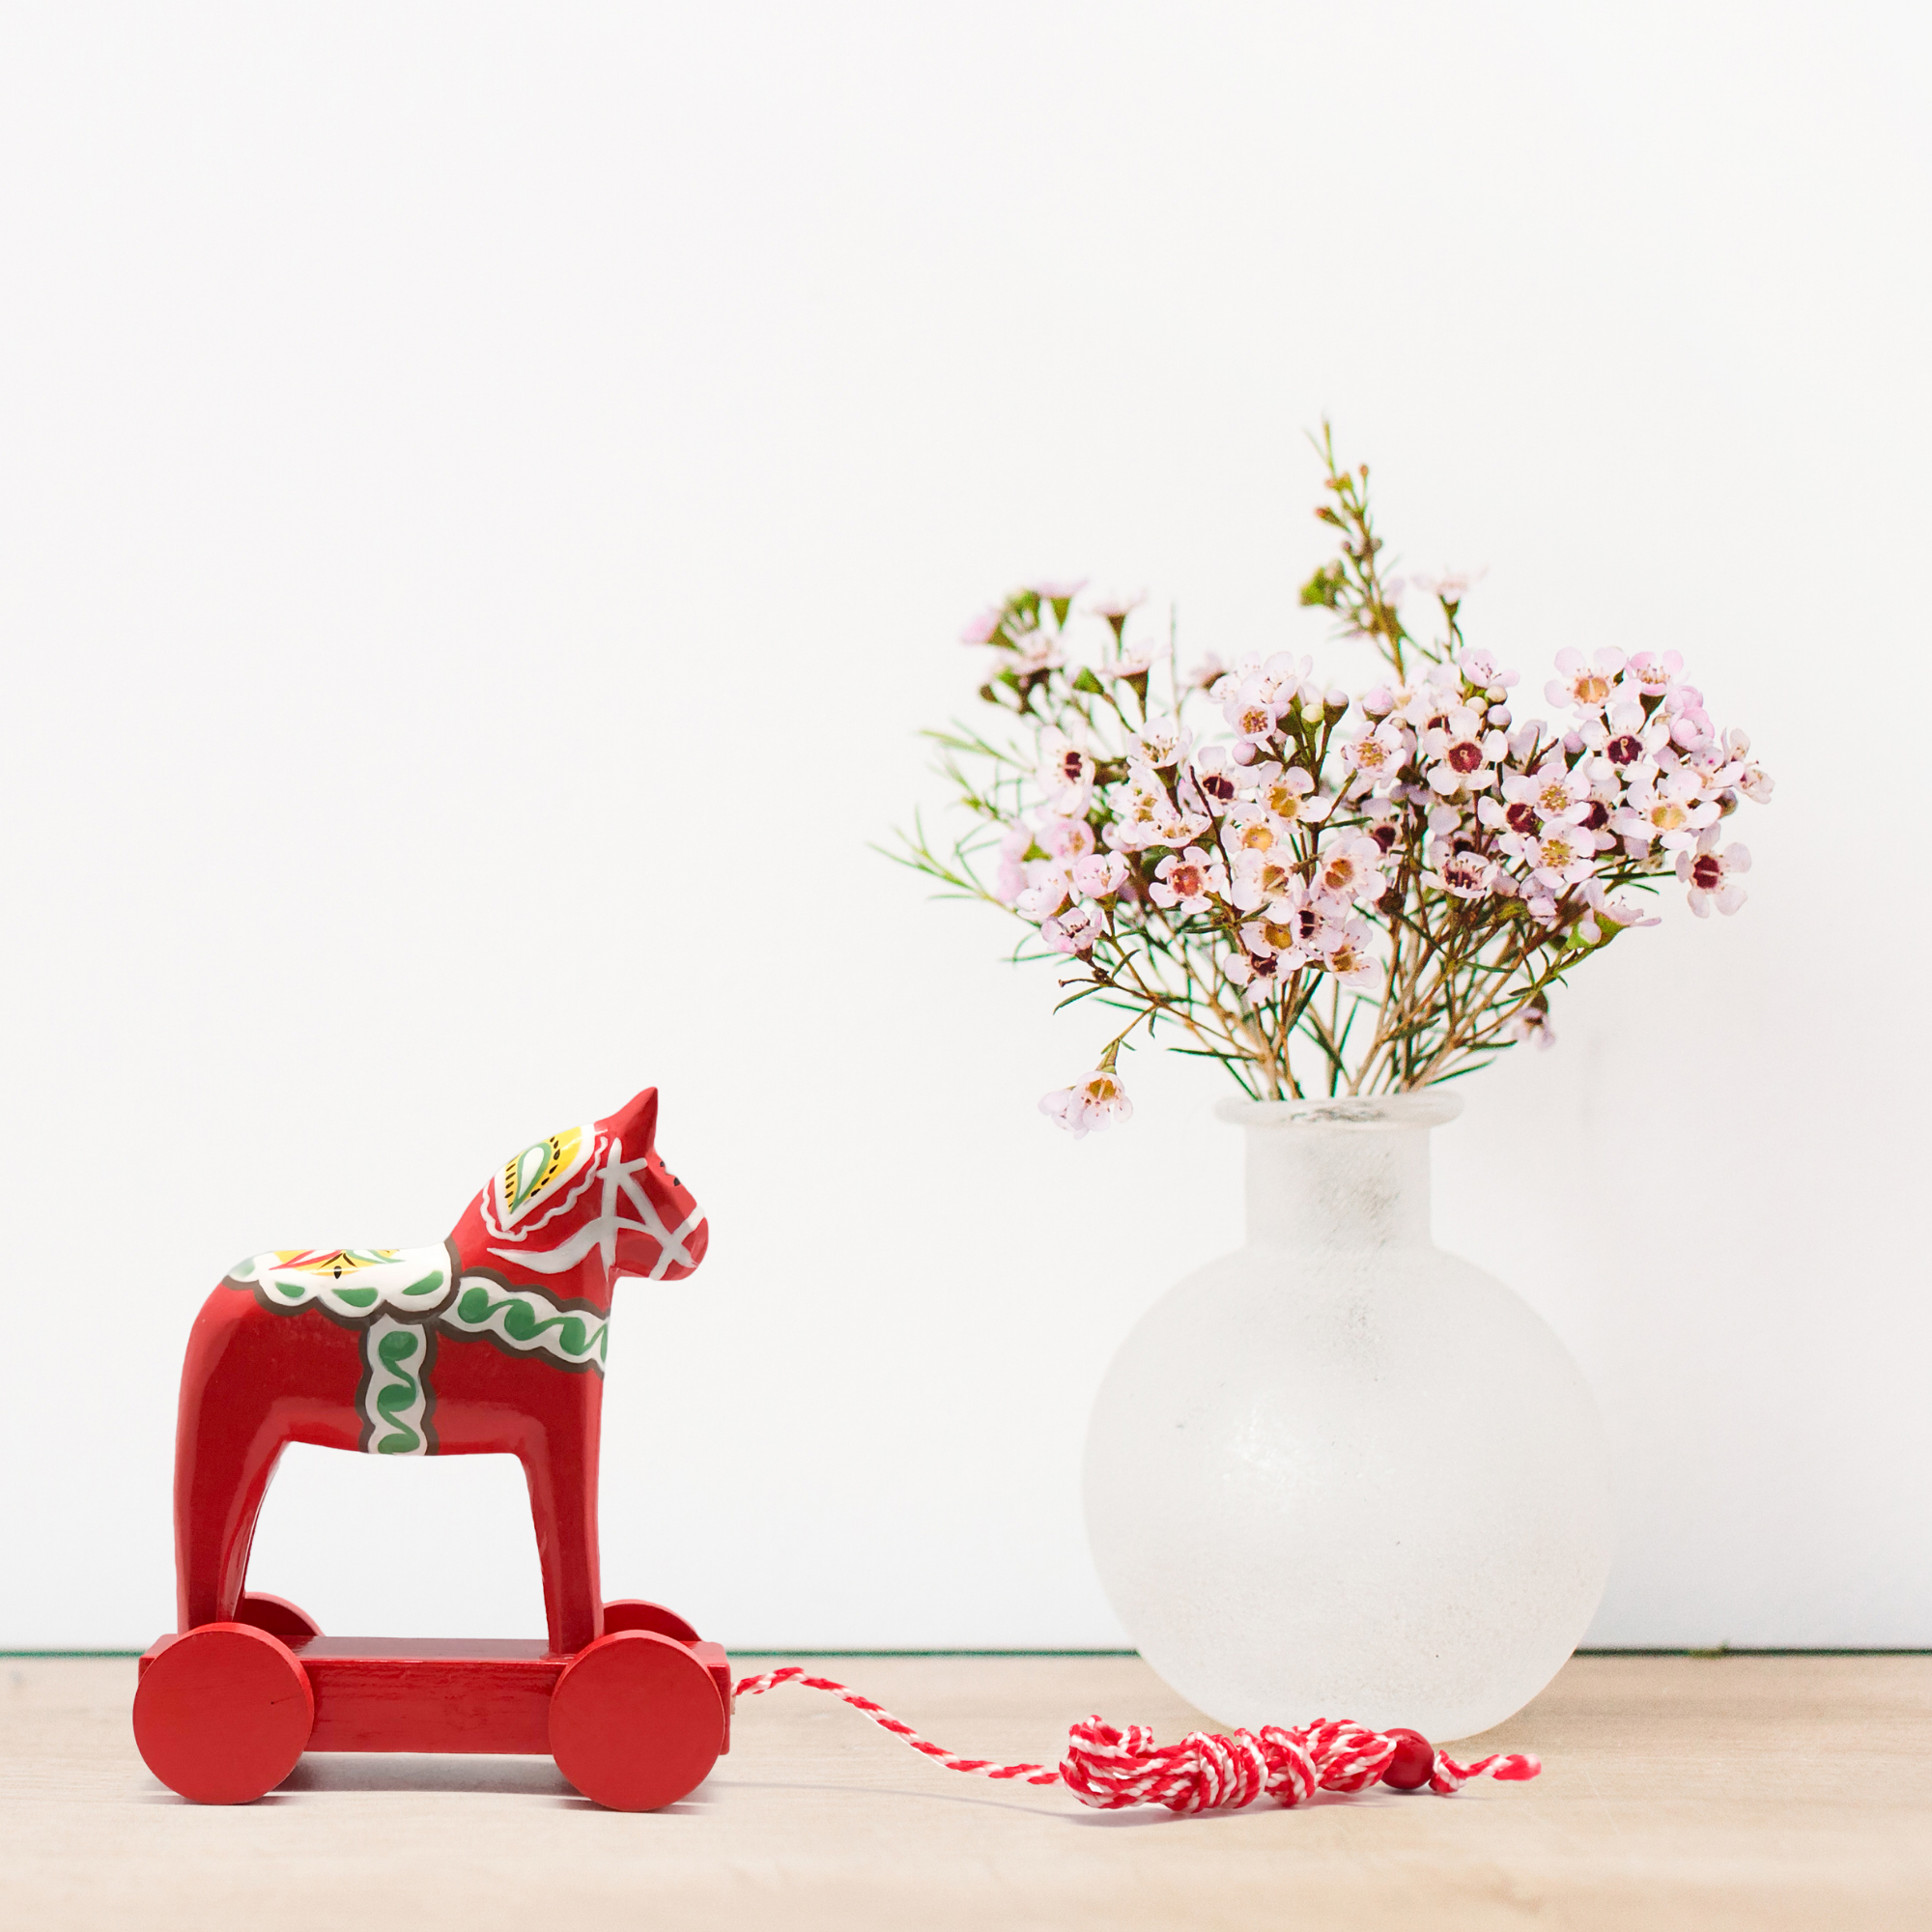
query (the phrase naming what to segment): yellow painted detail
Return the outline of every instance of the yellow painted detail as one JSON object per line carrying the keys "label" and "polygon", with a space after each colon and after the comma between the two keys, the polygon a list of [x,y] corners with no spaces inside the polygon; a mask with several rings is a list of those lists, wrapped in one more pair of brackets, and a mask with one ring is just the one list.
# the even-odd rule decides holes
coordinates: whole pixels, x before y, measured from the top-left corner
{"label": "yellow painted detail", "polygon": [[526,1148],[504,1166],[502,1178],[502,1192],[506,1209],[514,1213],[575,1162],[582,1145],[582,1128],[574,1127]]}
{"label": "yellow painted detail", "polygon": [[401,1251],[377,1249],[338,1250],[272,1250],[276,1267],[328,1275],[338,1280],[347,1274],[396,1260]]}

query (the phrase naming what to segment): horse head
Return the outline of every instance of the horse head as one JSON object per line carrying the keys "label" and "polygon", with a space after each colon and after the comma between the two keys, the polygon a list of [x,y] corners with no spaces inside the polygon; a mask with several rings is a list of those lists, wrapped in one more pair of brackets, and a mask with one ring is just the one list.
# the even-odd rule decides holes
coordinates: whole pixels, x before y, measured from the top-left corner
{"label": "horse head", "polygon": [[606,1309],[617,1277],[682,1280],[699,1265],[708,1244],[708,1225],[692,1196],[655,1150],[658,1091],[646,1089],[611,1117],[558,1132],[525,1148],[498,1169],[471,1202],[451,1236],[463,1270],[542,1290],[556,1300],[586,1300]]}

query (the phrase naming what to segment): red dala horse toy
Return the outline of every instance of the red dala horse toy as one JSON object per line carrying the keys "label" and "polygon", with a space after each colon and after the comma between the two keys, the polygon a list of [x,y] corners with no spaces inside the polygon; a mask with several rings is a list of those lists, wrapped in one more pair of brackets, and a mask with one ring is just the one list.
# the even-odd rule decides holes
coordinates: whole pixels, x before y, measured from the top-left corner
{"label": "red dala horse toy", "polygon": [[[679,1281],[702,1262],[709,1229],[690,1194],[654,1151],[658,1094],[649,1089],[612,1117],[534,1142],[494,1174],[440,1247],[267,1252],[241,1263],[208,1297],[189,1338],[182,1380],[174,1474],[179,1628],[143,1656],[132,1719],[139,1749],[153,1773],[181,1795],[204,1803],[248,1803],[282,1781],[304,1750],[548,1753],[584,1795],[614,1809],[657,1809],[695,1789],[728,1745],[730,1683],[726,1655],[673,1612],[641,1601],[602,1601],[596,1515],[603,1365],[614,1283],[622,1276]],[[245,1587],[254,1527],[278,1457],[290,1441],[384,1455],[515,1454],[526,1469],[543,1577],[548,1641],[329,1638],[295,1605]]]}

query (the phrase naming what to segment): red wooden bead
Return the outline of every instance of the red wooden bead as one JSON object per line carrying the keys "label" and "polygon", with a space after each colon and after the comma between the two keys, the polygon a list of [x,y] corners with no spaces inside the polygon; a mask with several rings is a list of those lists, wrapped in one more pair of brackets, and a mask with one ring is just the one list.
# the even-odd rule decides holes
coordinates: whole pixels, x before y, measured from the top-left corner
{"label": "red wooden bead", "polygon": [[311,1689],[301,1665],[278,1638],[248,1624],[221,1622],[193,1630],[168,1643],[141,1674],[133,1708],[134,1734],[142,1756],[155,1776],[183,1797],[204,1804],[243,1804],[258,1798],[288,1776],[308,1742],[315,1715]]}
{"label": "red wooden bead", "polygon": [[1400,1740],[1394,1757],[1385,1769],[1380,1781],[1398,1791],[1414,1791],[1427,1786],[1433,1775],[1435,1755],[1435,1747],[1428,1739],[1412,1729],[1394,1728],[1382,1734]]}
{"label": "red wooden bead", "polygon": [[709,1775],[724,1743],[724,1710],[709,1671],[684,1645],[657,1633],[635,1630],[606,1634],[582,1652],[565,1669],[551,1699],[549,1728],[551,1750],[563,1776],[586,1796],[611,1808],[637,1811],[657,1809],[683,1798]]}

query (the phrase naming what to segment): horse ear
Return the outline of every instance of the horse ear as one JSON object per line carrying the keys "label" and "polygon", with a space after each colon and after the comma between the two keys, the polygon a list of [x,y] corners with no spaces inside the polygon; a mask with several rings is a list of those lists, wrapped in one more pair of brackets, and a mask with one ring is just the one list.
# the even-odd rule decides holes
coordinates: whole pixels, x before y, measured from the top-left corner
{"label": "horse ear", "polygon": [[628,1156],[634,1158],[652,1150],[658,1112],[658,1091],[653,1087],[643,1091],[606,1122],[612,1136],[621,1141]]}

